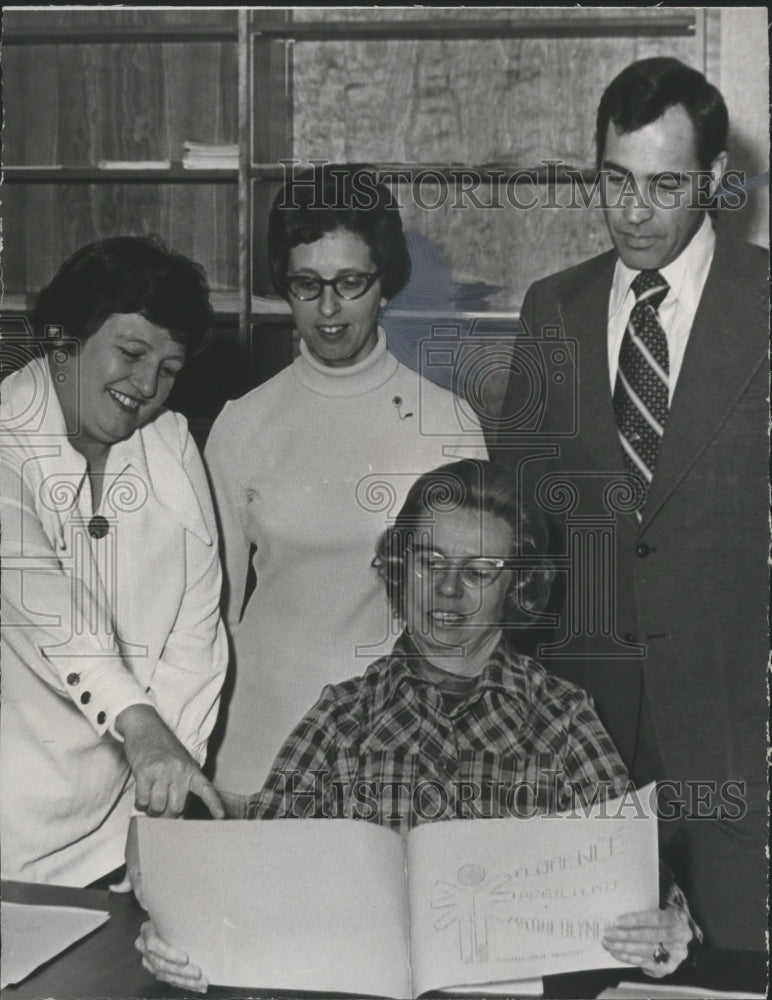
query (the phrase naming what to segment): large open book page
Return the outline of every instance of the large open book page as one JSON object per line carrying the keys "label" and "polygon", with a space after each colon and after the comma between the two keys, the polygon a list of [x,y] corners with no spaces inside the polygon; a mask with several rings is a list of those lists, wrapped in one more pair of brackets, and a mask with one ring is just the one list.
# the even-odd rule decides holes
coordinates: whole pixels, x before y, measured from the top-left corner
{"label": "large open book page", "polygon": [[622,913],[658,907],[657,832],[649,788],[628,801],[622,799],[593,808],[588,814],[571,812],[531,819],[463,820],[419,826],[407,838],[411,925],[412,977],[415,994],[461,984],[476,985],[586,969],[621,966],[600,944],[605,926]]}
{"label": "large open book page", "polygon": [[410,997],[407,890],[403,841],[398,835],[370,823],[346,820],[186,821],[139,818],[138,825],[140,860],[148,909],[161,936],[184,949],[213,984],[287,990],[317,990],[400,997]]}

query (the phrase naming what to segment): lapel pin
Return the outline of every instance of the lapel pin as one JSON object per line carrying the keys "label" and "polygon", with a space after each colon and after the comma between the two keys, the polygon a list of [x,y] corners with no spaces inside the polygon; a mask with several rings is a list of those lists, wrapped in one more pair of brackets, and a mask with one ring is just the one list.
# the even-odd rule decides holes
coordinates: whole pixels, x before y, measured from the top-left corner
{"label": "lapel pin", "polygon": [[404,420],[409,417],[413,416],[413,412],[408,412],[403,414],[401,409],[403,401],[400,396],[394,396],[392,402],[397,410],[400,420]]}

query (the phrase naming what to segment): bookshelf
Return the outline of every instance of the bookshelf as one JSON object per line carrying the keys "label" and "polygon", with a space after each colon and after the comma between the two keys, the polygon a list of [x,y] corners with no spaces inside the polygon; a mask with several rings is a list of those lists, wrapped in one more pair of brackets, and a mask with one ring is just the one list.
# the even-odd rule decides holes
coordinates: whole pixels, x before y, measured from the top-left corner
{"label": "bookshelf", "polygon": [[[92,9],[88,11],[49,9],[4,11],[3,25],[4,146],[3,253],[4,304],[26,300],[48,281],[61,262],[80,245],[108,235],[152,232],[202,263],[220,303],[231,314],[239,312],[238,228],[238,170],[191,170],[181,167],[184,140],[238,143],[238,27],[236,11]],[[171,161],[170,169],[100,169],[99,161]]]}

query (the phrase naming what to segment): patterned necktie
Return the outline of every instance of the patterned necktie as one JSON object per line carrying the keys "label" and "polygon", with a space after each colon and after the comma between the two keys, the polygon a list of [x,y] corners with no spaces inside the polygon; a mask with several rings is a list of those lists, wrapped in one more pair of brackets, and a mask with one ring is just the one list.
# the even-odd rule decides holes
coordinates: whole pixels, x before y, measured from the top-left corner
{"label": "patterned necktie", "polygon": [[636,298],[623,338],[613,399],[614,411],[627,470],[642,476],[647,485],[651,483],[669,406],[669,364],[667,339],[656,312],[670,288],[658,270],[641,271],[632,282],[632,289]]}

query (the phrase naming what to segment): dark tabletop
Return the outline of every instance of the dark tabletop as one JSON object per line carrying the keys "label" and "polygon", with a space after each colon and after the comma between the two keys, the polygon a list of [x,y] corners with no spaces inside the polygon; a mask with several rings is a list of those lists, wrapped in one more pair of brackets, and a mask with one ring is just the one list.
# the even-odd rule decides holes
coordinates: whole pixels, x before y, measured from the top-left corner
{"label": "dark tabletop", "polygon": [[[143,968],[134,944],[141,924],[148,917],[131,894],[112,893],[102,896],[109,906],[110,920],[92,933],[40,968],[20,984],[6,987],[2,992],[2,1000],[40,1000],[47,997],[56,1000],[130,1000],[167,998],[178,1000],[191,994],[159,982]],[[760,953],[703,951],[697,957],[695,966],[680,969],[668,982],[739,992],[766,993],[766,957]],[[621,979],[647,981],[633,970],[614,969],[545,977],[545,996],[553,1000],[592,997]],[[298,995],[265,990],[210,987],[207,999],[286,997]],[[30,901],[34,901],[34,891],[40,887],[32,887]]]}

